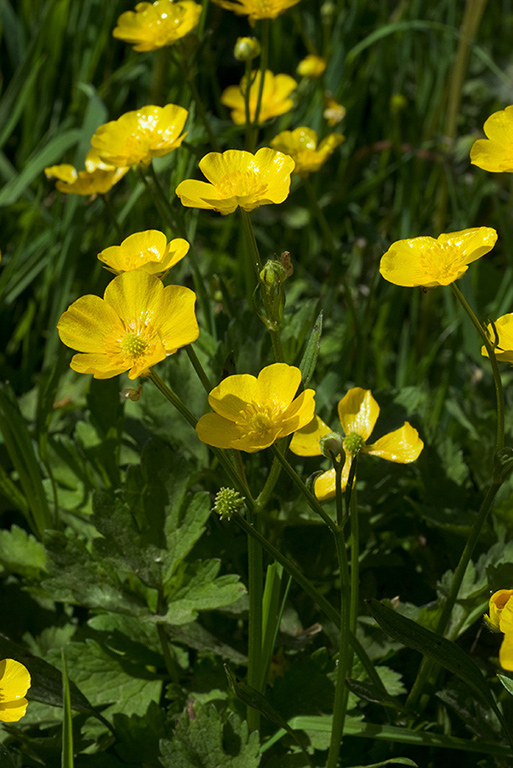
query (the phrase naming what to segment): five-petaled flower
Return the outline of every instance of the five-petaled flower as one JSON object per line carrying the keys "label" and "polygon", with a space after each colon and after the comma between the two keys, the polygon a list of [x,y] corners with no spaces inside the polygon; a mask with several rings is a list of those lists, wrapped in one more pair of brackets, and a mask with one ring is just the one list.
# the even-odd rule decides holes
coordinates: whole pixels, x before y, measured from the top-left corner
{"label": "five-petaled flower", "polygon": [[290,156],[295,160],[294,173],[304,177],[310,173],[319,169],[346,138],[341,134],[331,134],[325,138],[318,144],[318,135],[314,130],[306,127],[300,127],[292,131],[281,131],[271,142],[271,147]]}
{"label": "five-petaled flower", "polygon": [[513,671],[513,600],[511,599],[513,595],[513,590],[501,589],[492,594],[489,601],[489,615],[484,617],[487,625],[494,631],[504,633],[504,636],[499,653],[499,661],[502,667],[507,670]]}
{"label": "five-petaled flower", "polygon": [[493,114],[487,119],[484,125],[484,132],[488,139],[478,139],[471,148],[470,157],[471,163],[489,172],[513,172],[513,106],[509,106],[504,109]]}
{"label": "five-petaled flower", "polygon": [[263,368],[257,377],[247,374],[230,375],[209,393],[208,401],[215,413],[204,414],[199,420],[195,428],[201,441],[219,448],[233,448],[251,453],[267,448],[277,440],[291,434],[311,421],[315,410],[314,389],[304,390],[299,396],[295,396],[301,381],[301,373],[298,368],[282,363],[276,363]]}
{"label": "five-petaled flower", "polygon": [[[354,387],[338,402],[338,413],[344,435],[342,442],[345,459],[342,472],[341,485],[342,491],[346,488],[353,459],[356,454],[363,453],[375,456],[397,463],[410,463],[417,459],[424,445],[416,430],[407,422],[399,429],[380,438],[374,444],[366,445],[376,423],[380,409],[370,390]],[[311,422],[293,436],[290,447],[293,452],[301,456],[310,456],[321,455],[319,440],[334,432],[316,415]],[[314,488],[317,498],[322,501],[334,497],[336,493],[336,473],[334,468],[317,477]]]}
{"label": "five-petaled flower", "polygon": [[48,179],[57,179],[56,187],[60,192],[88,196],[95,196],[99,194],[106,194],[128,171],[129,167],[116,167],[103,162],[95,150],[91,148],[86,155],[84,171],[78,171],[71,164],[61,164],[45,168],[45,174]]}
{"label": "five-petaled flower", "polygon": [[98,254],[98,258],[106,265],[109,270],[117,274],[138,269],[143,270],[158,277],[162,277],[187,254],[190,245],[185,239],[175,238],[168,243],[165,235],[157,230],[148,230],[141,232],[135,233],[126,238],[119,246],[112,246],[105,249]]}
{"label": "five-petaled flower", "polygon": [[427,236],[396,241],[383,256],[380,263],[380,273],[386,280],[397,285],[406,287],[421,286],[427,288],[443,285],[448,285],[462,276],[467,270],[469,264],[486,254],[493,248],[497,239],[497,230],[487,227],[479,227],[440,235],[437,239]]}
{"label": "five-petaled flower", "polygon": [[25,666],[16,660],[10,659],[5,659],[0,662],[0,721],[5,722],[15,722],[21,719],[25,715],[28,703],[25,696],[31,684],[31,678],[29,673]]}
{"label": "five-petaled flower", "polygon": [[269,148],[260,148],[255,155],[247,151],[227,150],[222,153],[212,152],[203,157],[198,166],[210,183],[194,180],[186,180],[181,182],[176,189],[176,193],[184,206],[215,210],[224,215],[234,212],[238,206],[247,211],[266,204],[283,202],[288,195],[290,187],[290,176],[294,168],[294,161],[288,156]]}
{"label": "five-petaled flower", "polygon": [[145,106],[138,110],[125,113],[118,119],[99,126],[92,138],[91,144],[103,161],[117,167],[150,164],[152,158],[164,156],[181,145],[186,134],[181,134],[188,114],[187,110],[180,106],[168,103],[165,107]]}
{"label": "five-petaled flower", "polygon": [[320,77],[326,69],[326,63],[325,59],[315,54],[308,54],[305,58],[301,60],[297,66],[296,71],[299,76],[312,79],[315,79]]}
{"label": "five-petaled flower", "polygon": [[[513,364],[513,313],[509,313],[500,317],[493,323],[488,324],[487,329],[487,334],[490,342],[494,350],[495,359]],[[488,352],[484,344],[481,350],[483,356],[488,357]]]}
{"label": "five-petaled flower", "polygon": [[[290,76],[286,74],[279,74],[275,75],[267,69],[264,76],[264,81],[258,118],[258,122],[262,123],[269,119],[286,113],[293,107],[293,101],[289,96],[297,87],[297,82]],[[238,86],[228,86],[222,93],[221,102],[231,109],[231,118],[235,124],[241,125],[246,123],[246,112],[245,97],[247,84],[245,75]],[[260,91],[261,74],[260,70],[252,74],[249,93],[249,116],[251,122],[255,120],[258,98]]]}
{"label": "five-petaled flower", "polygon": [[129,379],[135,379],[154,365],[197,339],[199,332],[194,310],[196,297],[193,291],[185,287],[172,285],[165,287],[160,279],[141,270],[122,273],[113,279],[106,288],[103,299],[94,295],[87,295],[76,300],[61,317],[57,326],[60,337],[64,344],[79,351],[71,360],[71,368],[77,372],[93,374],[96,379],[110,378],[128,370]]}
{"label": "five-petaled flower", "polygon": [[153,3],[141,2],[137,4],[134,11],[125,11],[118,19],[117,25],[113,31],[113,36],[133,45],[135,51],[143,52],[155,50],[163,47],[172,45],[178,40],[184,37],[197,26],[201,13],[201,6],[192,0],[157,0]]}
{"label": "five-petaled flower", "polygon": [[273,19],[301,0],[212,0],[218,5],[228,10],[234,11],[238,15],[248,15],[250,22],[262,19]]}

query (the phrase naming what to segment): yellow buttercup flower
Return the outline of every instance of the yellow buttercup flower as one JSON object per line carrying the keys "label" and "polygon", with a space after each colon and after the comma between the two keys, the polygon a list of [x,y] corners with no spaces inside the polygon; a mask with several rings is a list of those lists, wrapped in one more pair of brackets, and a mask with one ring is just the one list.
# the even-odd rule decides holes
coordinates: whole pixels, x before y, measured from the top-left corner
{"label": "yellow buttercup flower", "polygon": [[346,113],[346,109],[330,96],[326,94],[325,103],[325,108],[322,116],[327,120],[328,126],[333,127],[342,121]]}
{"label": "yellow buttercup flower", "polygon": [[273,19],[291,7],[299,2],[299,0],[213,0],[213,2],[225,9],[233,11],[238,15],[248,15],[250,22],[262,19]]}
{"label": "yellow buttercup flower", "polygon": [[[293,101],[289,96],[297,87],[297,83],[291,76],[284,74],[275,75],[267,69],[264,76],[264,83],[261,100],[258,122],[262,123],[269,119],[287,113],[293,106]],[[246,77],[243,77],[239,86],[228,86],[222,93],[221,102],[232,110],[231,117],[235,124],[242,125],[246,123],[245,100],[246,86]],[[249,94],[249,112],[250,120],[254,122],[262,73],[258,71],[252,77]]]}
{"label": "yellow buttercup flower", "polygon": [[290,156],[295,160],[294,173],[306,178],[310,172],[317,171],[322,166],[335,150],[346,138],[340,134],[330,134],[318,144],[318,135],[314,130],[306,127],[300,127],[292,131],[284,131],[278,134],[271,142],[271,147]]}
{"label": "yellow buttercup flower", "polygon": [[269,148],[260,148],[255,155],[247,151],[227,150],[222,153],[212,152],[203,157],[198,166],[210,183],[193,180],[182,181],[176,189],[176,193],[184,206],[215,210],[224,215],[231,213],[239,206],[248,211],[265,204],[283,202],[288,195],[290,186],[290,175],[294,168],[294,161],[288,156]]}
{"label": "yellow buttercup flower", "polygon": [[[513,313],[509,313],[496,320],[492,326],[491,322],[487,327],[487,332],[490,342],[494,348],[494,352],[496,359],[513,364]],[[482,355],[488,357],[487,349],[484,345],[481,349]]]}
{"label": "yellow buttercup flower", "polygon": [[113,36],[133,45],[135,51],[143,52],[155,50],[163,47],[172,45],[178,40],[184,37],[197,26],[201,13],[201,6],[191,0],[180,0],[176,3],[171,0],[157,0],[153,3],[141,2],[135,6],[135,11],[128,11],[122,14],[118,19],[117,25],[113,31]]}
{"label": "yellow buttercup flower", "polygon": [[314,54],[310,54],[303,58],[299,63],[296,69],[297,74],[302,77],[313,79],[319,78],[326,69],[326,60],[319,56]]}
{"label": "yellow buttercup flower", "polygon": [[502,667],[506,670],[513,671],[513,600],[511,599],[513,595],[513,590],[502,589],[497,591],[490,597],[489,604],[489,616],[484,616],[486,623],[493,631],[505,633],[499,653],[499,661]]}
{"label": "yellow buttercup flower", "polygon": [[93,374],[96,379],[110,378],[128,370],[129,379],[135,379],[154,365],[197,339],[199,331],[194,311],[195,293],[185,287],[172,285],[165,287],[160,279],[141,270],[136,270],[116,276],[106,288],[103,299],[94,295],[87,295],[76,300],[61,317],[57,326],[60,337],[64,344],[81,352],[72,358],[71,368],[77,372]]}
{"label": "yellow buttercup flower", "polygon": [[187,110],[180,106],[169,104],[164,107],[146,106],[138,110],[125,113],[117,120],[101,125],[92,137],[91,144],[103,161],[117,167],[150,164],[152,158],[164,156],[181,145],[186,134],[181,134],[188,114]]}
{"label": "yellow buttercup flower", "polygon": [[277,440],[291,434],[311,421],[315,407],[313,390],[309,389],[294,397],[301,382],[301,373],[298,368],[282,363],[276,363],[263,368],[257,377],[247,374],[229,376],[210,392],[208,401],[215,413],[208,413],[199,419],[196,428],[200,440],[210,445],[221,448],[233,448],[251,453],[267,448]]}
{"label": "yellow buttercup flower", "polygon": [[70,164],[57,165],[45,168],[45,174],[48,179],[57,178],[56,187],[60,192],[88,196],[107,193],[128,171],[129,167],[116,167],[103,162],[95,150],[91,148],[86,155],[85,171],[78,171]]}
{"label": "yellow buttercup flower", "polygon": [[31,684],[31,679],[30,674],[24,665],[17,661],[12,659],[5,659],[0,662],[0,721],[5,722],[15,722],[21,719],[25,715],[28,703],[25,696]]}
{"label": "yellow buttercup flower", "polygon": [[[338,402],[338,413],[344,435],[342,446],[345,456],[341,481],[342,491],[346,488],[353,459],[358,452],[376,456],[397,463],[409,463],[415,461],[421,453],[424,445],[416,430],[407,422],[399,429],[380,438],[374,444],[366,445],[378,418],[380,409],[370,390],[354,387]],[[293,436],[290,447],[293,452],[301,456],[310,456],[321,455],[319,441],[334,432],[316,415],[311,422]],[[318,477],[314,487],[317,498],[322,501],[336,496],[335,469],[331,469]]]}
{"label": "yellow buttercup flower", "polygon": [[488,139],[477,140],[471,148],[470,157],[471,163],[487,171],[494,172],[513,172],[513,106],[509,106],[503,110],[492,114],[486,121],[484,125],[484,132]]}
{"label": "yellow buttercup flower", "polygon": [[489,252],[494,246],[497,239],[497,233],[493,228],[481,227],[439,235],[437,239],[428,236],[396,241],[383,256],[380,263],[380,273],[386,280],[397,285],[409,287],[420,286],[428,288],[452,283],[466,272],[469,264]]}
{"label": "yellow buttercup flower", "polygon": [[147,230],[142,232],[132,234],[123,241],[120,246],[112,246],[105,249],[98,254],[98,258],[113,272],[117,274],[138,269],[143,270],[160,278],[187,254],[190,245],[185,239],[175,238],[168,243],[166,237],[162,232],[155,230]]}

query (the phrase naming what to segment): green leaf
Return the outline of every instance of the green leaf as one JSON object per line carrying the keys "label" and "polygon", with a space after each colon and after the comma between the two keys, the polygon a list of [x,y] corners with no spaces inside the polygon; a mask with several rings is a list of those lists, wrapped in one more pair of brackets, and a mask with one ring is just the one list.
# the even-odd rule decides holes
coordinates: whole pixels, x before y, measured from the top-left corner
{"label": "green leaf", "polygon": [[223,768],[256,768],[260,763],[258,744],[258,734],[254,731],[249,737],[246,723],[242,723],[232,714],[225,725],[214,706],[207,705],[189,709],[179,718],[173,740],[161,740],[161,762],[164,768]]}
{"label": "green leaf", "polygon": [[9,753],[3,744],[0,744],[0,768],[16,768],[15,764],[12,759]]}
{"label": "green leaf", "polygon": [[497,676],[500,681],[509,694],[513,696],[513,679],[502,674],[498,673],[497,672]]}
{"label": "green leaf", "polygon": [[365,765],[353,766],[350,768],[382,768],[389,765],[400,765],[409,766],[414,768],[418,768],[418,765],[412,760],[408,758],[392,758],[386,760],[382,762],[371,764]]}
{"label": "green leaf", "polygon": [[62,668],[63,694],[63,716],[62,739],[62,749],[61,768],[74,768],[73,751],[73,737],[69,681],[68,677],[66,659],[64,649],[61,650]]}
{"label": "green leaf", "polygon": [[372,614],[383,630],[392,637],[407,646],[419,651],[461,678],[485,704],[492,709],[503,726],[509,740],[509,734],[504,719],[486,682],[478,666],[459,646],[410,620],[393,610],[386,607],[376,600],[366,601]]}
{"label": "green leaf", "polygon": [[346,682],[349,690],[359,698],[370,702],[377,703],[400,710],[404,709],[399,702],[389,695],[386,691],[379,689],[368,681],[360,681],[351,679],[347,679]]}
{"label": "green leaf", "polygon": [[7,570],[24,576],[29,579],[40,578],[45,571],[46,557],[46,551],[43,545],[33,536],[14,524],[10,530],[0,530],[0,563]]}
{"label": "green leaf", "polygon": [[302,379],[304,387],[308,387],[314,373],[320,348],[320,342],[322,333],[323,317],[323,312],[321,311],[318,316],[313,328],[307,345],[301,361],[299,365],[302,375]]}

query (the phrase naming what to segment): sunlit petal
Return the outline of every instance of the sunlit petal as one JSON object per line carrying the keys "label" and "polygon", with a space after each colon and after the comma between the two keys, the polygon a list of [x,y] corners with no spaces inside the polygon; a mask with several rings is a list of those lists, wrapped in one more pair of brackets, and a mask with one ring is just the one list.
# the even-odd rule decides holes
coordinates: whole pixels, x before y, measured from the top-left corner
{"label": "sunlit petal", "polygon": [[370,390],[365,390],[359,387],[355,387],[348,392],[338,404],[338,414],[345,436],[355,433],[360,436],[366,441],[372,433],[380,411],[379,407]]}
{"label": "sunlit petal", "polygon": [[411,426],[407,421],[402,427],[380,438],[373,444],[362,448],[365,453],[398,463],[409,463],[415,461],[420,454],[424,446],[423,442],[420,438],[416,429]]}

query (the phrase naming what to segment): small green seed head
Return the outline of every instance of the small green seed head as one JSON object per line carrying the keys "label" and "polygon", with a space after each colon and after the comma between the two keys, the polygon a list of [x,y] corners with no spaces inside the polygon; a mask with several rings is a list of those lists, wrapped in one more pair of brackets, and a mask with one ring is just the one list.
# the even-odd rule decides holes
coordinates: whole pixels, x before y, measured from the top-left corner
{"label": "small green seed head", "polygon": [[360,451],[364,444],[364,440],[362,436],[356,432],[352,432],[344,438],[343,443],[343,447],[345,451],[352,455],[354,455]]}
{"label": "small green seed head", "polygon": [[235,58],[239,61],[249,61],[260,55],[261,47],[258,39],[251,37],[239,37],[235,43],[234,52]]}
{"label": "small green seed head", "polygon": [[234,489],[222,487],[216,495],[213,510],[223,519],[230,519],[235,512],[240,512],[244,505],[245,498]]}

